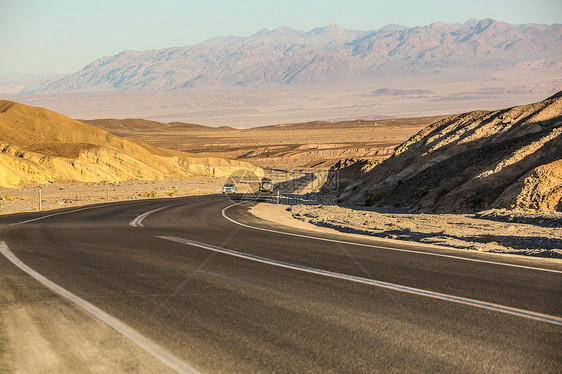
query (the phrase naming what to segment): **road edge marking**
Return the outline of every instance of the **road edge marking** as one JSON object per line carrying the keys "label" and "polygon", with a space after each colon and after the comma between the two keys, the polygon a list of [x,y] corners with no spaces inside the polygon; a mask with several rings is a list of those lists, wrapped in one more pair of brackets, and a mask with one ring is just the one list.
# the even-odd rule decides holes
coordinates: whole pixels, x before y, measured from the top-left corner
{"label": "road edge marking", "polygon": [[10,225],[20,225],[40,220],[60,215],[68,214],[80,211],[105,207],[109,205],[110,204],[102,204],[104,205],[100,205],[85,207],[68,211],[55,213],[42,216],[35,218],[22,221],[13,223]]}
{"label": "road edge marking", "polygon": [[12,252],[4,241],[0,241],[0,253],[13,264],[52,291],[67,300],[80,307],[94,317],[100,320],[135,343],[140,347],[164,364],[179,373],[186,374],[198,374],[200,372],[190,366],[148,338],[138,332],[121,321],[81,298],[51,281],[25,264]]}
{"label": "road edge marking", "polygon": [[240,205],[242,203],[235,203],[225,207],[222,211],[222,216],[233,223],[247,228],[286,235],[306,238],[343,244],[389,250],[399,252],[411,253],[441,257],[467,261],[483,263],[520,268],[562,274],[562,271],[553,269],[542,268],[530,266],[499,262],[497,261],[484,260],[467,257],[458,256],[439,253],[421,251],[397,248],[371,244],[359,243],[343,240],[320,237],[310,235],[300,234],[264,228],[253,226],[239,222],[231,218],[226,215],[226,210],[236,205]]}
{"label": "road edge marking", "polygon": [[192,246],[228,255],[283,268],[339,279],[370,285],[401,292],[457,303],[517,316],[520,317],[539,321],[545,323],[562,326],[562,318],[544,314],[488,302],[426,290],[355,276],[293,264],[244,253],[186,239],[170,236],[155,236],[158,238]]}

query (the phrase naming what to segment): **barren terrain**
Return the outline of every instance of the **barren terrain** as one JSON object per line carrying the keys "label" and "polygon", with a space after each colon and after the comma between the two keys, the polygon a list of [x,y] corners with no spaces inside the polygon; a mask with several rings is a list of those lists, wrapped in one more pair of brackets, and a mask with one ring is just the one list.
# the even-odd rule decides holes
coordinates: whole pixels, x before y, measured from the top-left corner
{"label": "barren terrain", "polygon": [[423,118],[369,121],[323,122],[319,121],[307,123],[267,126],[245,129],[236,129],[228,127],[215,128],[179,122],[167,123],[137,119],[106,119],[83,121],[123,137],[140,140],[156,146],[205,156],[235,159],[248,162],[261,167],[284,168],[317,168],[328,167],[342,158],[357,157],[380,160],[389,156],[396,146],[424,127],[444,117],[427,117]]}
{"label": "barren terrain", "polygon": [[220,193],[222,185],[226,178],[206,177],[190,177],[188,178],[166,178],[162,180],[135,180],[118,183],[75,183],[30,184],[16,189],[12,188],[0,188],[0,214],[8,214],[33,211],[39,210],[39,190],[41,190],[41,210],[48,210],[92,204],[129,200],[186,196],[199,194]]}
{"label": "barren terrain", "polygon": [[287,123],[317,121],[345,121],[359,119],[403,118],[446,115],[479,109],[496,109],[540,100],[562,89],[562,80],[559,75],[551,72],[514,70],[494,71],[482,68],[474,70],[460,69],[435,75],[421,75],[401,76],[400,72],[390,77],[352,81],[330,82],[291,86],[268,87],[204,88],[190,87],[153,91],[124,91],[24,94],[11,94],[1,91],[3,98],[30,105],[45,107],[73,118],[87,119],[106,118],[141,118],[163,122],[181,121],[217,127],[226,126],[241,128]]}
{"label": "barren terrain", "polygon": [[[75,182],[40,184],[30,184],[17,188],[0,188],[0,215],[35,211],[39,211],[39,189],[41,193],[41,210],[45,211],[87,205],[129,200],[164,198],[213,194],[222,194],[222,184],[233,181],[228,177],[193,176],[182,178],[165,178],[161,180],[132,180],[116,183],[83,183]],[[298,177],[298,174],[279,172],[268,170],[264,170],[266,176],[270,178],[275,184],[290,178]],[[242,181],[238,178],[235,178],[237,193],[254,193],[255,185]],[[304,193],[317,191],[323,182],[321,172],[316,179],[298,191]],[[244,180],[253,182],[251,176]]]}

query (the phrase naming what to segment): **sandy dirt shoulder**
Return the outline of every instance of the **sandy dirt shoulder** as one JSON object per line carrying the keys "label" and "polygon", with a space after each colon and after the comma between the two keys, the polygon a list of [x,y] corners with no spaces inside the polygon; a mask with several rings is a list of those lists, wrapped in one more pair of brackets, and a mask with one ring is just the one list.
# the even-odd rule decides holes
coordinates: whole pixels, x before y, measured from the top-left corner
{"label": "sandy dirt shoulder", "polygon": [[[222,187],[225,182],[232,182],[228,177],[215,177],[194,176],[181,178],[165,178],[161,180],[132,180],[119,183],[90,183],[68,182],[28,185],[16,188],[0,188],[0,215],[27,212],[34,212],[39,210],[39,189],[41,193],[41,210],[43,211],[101,203],[154,198],[163,198],[202,195],[222,193]],[[306,193],[319,188],[324,182],[326,177],[325,173],[317,173],[318,177],[313,182],[299,190],[300,193]],[[266,175],[276,183],[285,181],[287,177],[301,176],[302,174],[289,174],[266,170]],[[236,183],[237,193],[247,193],[253,188],[249,183]]]}
{"label": "sandy dirt shoulder", "polygon": [[161,180],[136,180],[119,183],[80,183],[74,182],[37,185],[30,185],[20,188],[0,188],[0,215],[24,212],[39,211],[39,189],[41,189],[41,210],[48,210],[107,202],[153,198],[160,198],[190,196],[200,194],[222,193],[221,187],[227,178],[211,177],[192,177],[188,178],[168,178]]}
{"label": "sandy dirt shoulder", "polygon": [[495,253],[523,255],[555,259],[562,259],[562,226],[552,227],[543,219],[538,219],[536,223],[506,222],[495,220],[491,217],[479,218],[475,215],[455,214],[422,214],[395,210],[369,208],[364,210],[334,205],[308,205],[300,203],[280,204],[260,203],[251,208],[251,214],[259,218],[286,226],[326,233],[344,233],[361,238],[370,237],[380,240],[397,240],[410,241],[435,246],[442,246],[464,250]]}
{"label": "sandy dirt shoulder", "polygon": [[130,340],[69,302],[50,291],[14,266],[0,255],[0,373],[76,373],[80,372],[103,373],[164,373],[173,372]]}

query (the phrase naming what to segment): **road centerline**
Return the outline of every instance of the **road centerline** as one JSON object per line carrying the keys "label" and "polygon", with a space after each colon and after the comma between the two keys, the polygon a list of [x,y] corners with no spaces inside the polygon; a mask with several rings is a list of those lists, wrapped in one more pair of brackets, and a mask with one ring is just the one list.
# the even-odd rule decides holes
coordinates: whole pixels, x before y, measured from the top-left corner
{"label": "road centerline", "polygon": [[187,202],[181,202],[183,203],[178,203],[164,206],[154,209],[138,215],[134,219],[130,221],[129,225],[133,227],[145,227],[142,223],[143,220],[147,217],[152,214],[163,210],[171,207],[180,205],[187,204]]}
{"label": "road centerline", "polygon": [[386,282],[319,269],[284,262],[232,250],[173,236],[155,236],[158,238],[204,249],[252,261],[303,272],[370,285],[378,287],[411,294],[467,305],[479,308],[539,321],[545,323],[562,326],[562,318],[498,304],[446,294]]}

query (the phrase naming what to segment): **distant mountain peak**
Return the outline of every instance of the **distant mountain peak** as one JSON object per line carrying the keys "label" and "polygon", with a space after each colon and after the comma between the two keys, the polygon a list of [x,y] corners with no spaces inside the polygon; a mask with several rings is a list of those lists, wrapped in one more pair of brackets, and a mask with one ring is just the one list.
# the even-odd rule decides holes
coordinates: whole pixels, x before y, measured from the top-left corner
{"label": "distant mountain peak", "polygon": [[498,23],[497,21],[491,18],[487,18],[477,22],[475,26],[475,31],[478,32],[484,31],[486,29],[493,25]]}
{"label": "distant mountain peak", "polygon": [[286,26],[281,26],[277,28],[270,32],[271,33],[275,32],[276,33],[283,33],[296,31]]}
{"label": "distant mountain peak", "polygon": [[429,27],[433,29],[434,28],[446,28],[451,26],[452,25],[441,21],[437,21],[429,25]]}
{"label": "distant mountain peak", "polygon": [[255,36],[259,36],[267,34],[271,32],[272,31],[266,28],[263,28],[254,34],[252,35]]}
{"label": "distant mountain peak", "polygon": [[311,30],[310,34],[326,34],[326,33],[343,34],[346,30],[338,24],[336,23],[331,23],[331,24]]}
{"label": "distant mountain peak", "polygon": [[[559,49],[559,41],[562,36],[562,26],[536,25],[532,27],[502,23],[489,18],[482,20],[470,20],[463,24],[452,24],[441,22],[410,28],[391,23],[375,31],[348,30],[335,23],[307,31],[297,30],[282,26],[273,30],[263,29],[252,35],[244,37],[236,36],[219,37],[191,46],[145,51],[128,51],[96,60],[77,72],[53,82],[27,87],[21,93],[154,89],[174,89],[180,81],[186,86],[212,86],[216,85],[259,86],[369,79],[383,76],[403,65],[402,74],[431,74],[451,68],[477,68],[484,67],[498,69],[516,68],[531,70],[546,68],[553,71],[562,68],[562,63],[552,60],[551,52]],[[153,61],[158,61],[160,68],[154,68]]]}
{"label": "distant mountain peak", "polygon": [[267,35],[285,38],[295,38],[300,36],[303,32],[299,30],[296,30],[285,26],[281,26],[263,35]]}
{"label": "distant mountain peak", "polygon": [[404,26],[392,23],[390,23],[380,28],[379,31],[397,31],[406,30],[409,28]]}
{"label": "distant mountain peak", "polygon": [[332,23],[326,27],[327,30],[338,33],[342,33],[344,31],[343,27],[342,27],[338,24],[334,22],[335,23]]}
{"label": "distant mountain peak", "polygon": [[463,26],[473,26],[479,23],[479,20],[474,18],[470,18],[469,20],[464,23],[463,22]]}

